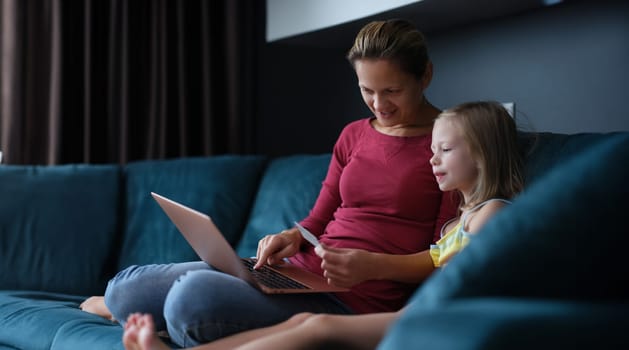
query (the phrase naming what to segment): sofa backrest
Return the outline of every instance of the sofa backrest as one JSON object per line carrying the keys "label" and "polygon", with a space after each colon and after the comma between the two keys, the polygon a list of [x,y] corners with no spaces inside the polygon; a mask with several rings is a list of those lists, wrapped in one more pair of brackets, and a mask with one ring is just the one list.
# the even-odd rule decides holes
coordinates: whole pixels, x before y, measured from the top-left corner
{"label": "sofa backrest", "polygon": [[11,166],[4,165],[0,167],[0,289],[43,290],[54,292],[86,295],[102,293],[108,276],[105,266],[112,265],[110,260],[114,239],[121,226],[118,213],[121,207],[121,168],[116,165]]}
{"label": "sofa backrest", "polygon": [[[255,255],[258,241],[267,234],[276,233],[293,225],[293,221],[298,221],[305,217],[314,203],[319,192],[329,164],[331,154],[322,154],[318,155],[297,155],[273,159],[264,174],[256,199],[243,236],[236,249],[241,256]],[[607,139],[613,135],[602,133],[562,134],[554,133],[530,133],[520,132],[520,146],[524,156],[525,176],[527,187],[554,167],[569,160],[584,151]]]}
{"label": "sofa backrest", "polygon": [[550,169],[554,168],[568,161],[574,157],[619,133],[590,133],[564,134],[544,132],[545,133],[520,133],[520,146],[524,156],[525,176],[527,187],[531,184],[548,173]]}
{"label": "sofa backrest", "polygon": [[[257,243],[263,236],[281,231],[307,215],[318,195],[330,161],[330,154],[286,156],[270,160],[262,156],[222,156],[133,162],[127,165],[0,166],[0,289],[30,289],[88,295],[102,293],[107,280],[114,273],[130,265],[194,260],[199,259],[150,195],[152,190],[210,215],[242,257],[255,255]],[[538,134],[520,134],[525,158],[527,186],[531,185],[555,167],[612,136],[600,133],[567,135],[542,133]]]}
{"label": "sofa backrest", "polygon": [[237,251],[240,256],[255,256],[258,242],[265,235],[276,233],[282,230],[293,226],[293,221],[298,221],[307,216],[318,195],[331,158],[331,154],[321,154],[319,155],[297,155],[278,158],[271,161],[266,170],[262,179],[242,238],[238,244]]}
{"label": "sofa backrest", "polygon": [[124,170],[126,202],[124,209],[125,224],[118,262],[118,270],[136,264],[165,263],[198,260],[197,256],[173,224],[150,195],[150,192],[155,192],[209,215],[231,244],[235,245],[243,230],[263,171],[266,164],[266,157],[259,156],[221,155],[223,156],[183,158],[168,160],[138,161],[128,164]]}

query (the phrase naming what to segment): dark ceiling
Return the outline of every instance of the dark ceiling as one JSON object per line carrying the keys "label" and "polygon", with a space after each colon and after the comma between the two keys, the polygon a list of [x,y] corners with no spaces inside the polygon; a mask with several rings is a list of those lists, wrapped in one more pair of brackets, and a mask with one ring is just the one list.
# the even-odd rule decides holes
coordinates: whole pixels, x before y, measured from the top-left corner
{"label": "dark ceiling", "polygon": [[374,20],[397,18],[403,18],[413,21],[422,32],[429,33],[477,22],[492,18],[496,18],[513,15],[540,8],[560,1],[544,0],[424,0],[406,6],[324,29],[279,40],[273,43],[293,45],[299,45],[319,47],[347,47],[353,40],[355,35],[365,23]]}

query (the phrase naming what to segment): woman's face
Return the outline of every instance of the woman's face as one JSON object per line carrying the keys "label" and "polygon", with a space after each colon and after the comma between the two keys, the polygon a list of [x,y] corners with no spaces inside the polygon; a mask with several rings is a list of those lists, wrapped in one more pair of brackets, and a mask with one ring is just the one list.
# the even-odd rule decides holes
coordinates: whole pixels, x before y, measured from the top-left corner
{"label": "woman's face", "polygon": [[384,127],[391,127],[417,124],[421,122],[420,108],[423,102],[423,90],[422,81],[410,74],[401,70],[398,66],[384,59],[362,59],[356,61],[354,65],[358,80],[359,87],[364,101],[376,117],[379,124]]}

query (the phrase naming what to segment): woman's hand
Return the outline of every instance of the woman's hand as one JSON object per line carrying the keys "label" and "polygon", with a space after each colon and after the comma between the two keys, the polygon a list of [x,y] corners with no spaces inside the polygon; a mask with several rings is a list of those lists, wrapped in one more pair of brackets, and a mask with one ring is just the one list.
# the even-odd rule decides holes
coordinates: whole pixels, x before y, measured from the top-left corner
{"label": "woman's hand", "polygon": [[364,250],[345,248],[334,248],[321,245],[314,249],[318,256],[322,258],[321,268],[324,270],[324,275],[330,284],[340,287],[349,288],[366,280],[375,279],[374,270],[377,266],[377,254],[371,253]]}
{"label": "woman's hand", "polygon": [[268,235],[259,241],[257,252],[257,261],[254,267],[256,269],[265,264],[272,265],[277,265],[283,263],[283,259],[294,255],[299,251],[302,240],[301,236],[296,227],[273,235]]}

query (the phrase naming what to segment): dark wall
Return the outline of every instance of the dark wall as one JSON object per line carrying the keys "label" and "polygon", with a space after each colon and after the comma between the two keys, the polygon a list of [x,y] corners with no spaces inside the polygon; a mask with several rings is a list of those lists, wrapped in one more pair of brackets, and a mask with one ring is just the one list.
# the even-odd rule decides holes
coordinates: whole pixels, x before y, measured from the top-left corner
{"label": "dark wall", "polygon": [[353,70],[344,58],[344,53],[342,49],[304,47],[295,47],[278,44],[272,44],[267,47],[268,56],[263,57],[263,68],[260,68],[260,95],[257,130],[257,138],[259,153],[273,155],[300,153],[321,153],[331,151],[333,144],[341,129],[348,121],[369,115],[369,111],[362,103]]}
{"label": "dark wall", "polygon": [[[626,82],[629,76],[629,1],[591,0],[571,2],[436,32],[426,32],[435,69],[433,81],[427,92],[429,99],[439,107],[444,108],[467,100],[492,99],[516,104],[516,119],[521,127],[528,130],[572,133],[581,132],[629,131],[629,116],[624,104],[629,96]],[[368,116],[369,112],[361,100],[354,73],[343,56],[352,43],[342,48],[298,44],[294,40],[290,43],[273,43],[265,45],[261,55],[257,141],[259,153],[274,155],[329,152],[341,128],[349,121]]]}
{"label": "dark wall", "polygon": [[627,84],[629,77],[629,1],[587,1],[546,8],[529,13],[430,35],[432,56],[435,63],[435,74],[428,96],[442,108],[467,100],[491,99],[516,103],[516,119],[522,128],[566,133],[629,130],[629,114],[625,105],[629,95]]}

